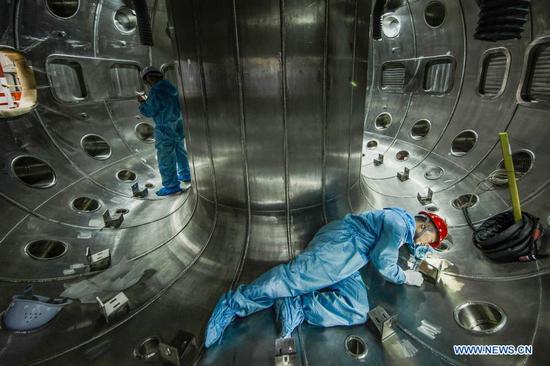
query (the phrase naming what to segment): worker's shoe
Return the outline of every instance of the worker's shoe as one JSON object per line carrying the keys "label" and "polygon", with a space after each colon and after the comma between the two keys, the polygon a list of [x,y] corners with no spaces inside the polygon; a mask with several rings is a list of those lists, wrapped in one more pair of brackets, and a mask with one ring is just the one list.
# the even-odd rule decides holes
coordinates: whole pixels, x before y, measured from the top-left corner
{"label": "worker's shoe", "polygon": [[233,295],[233,291],[229,291],[223,295],[217,304],[208,323],[205,338],[205,347],[208,348],[217,342],[220,341],[227,326],[233,321],[236,316],[236,312],[229,306],[229,301]]}
{"label": "worker's shoe", "polygon": [[171,187],[170,188],[164,187],[157,191],[156,194],[158,196],[167,196],[180,193],[182,192],[182,190],[179,184],[177,186]]}

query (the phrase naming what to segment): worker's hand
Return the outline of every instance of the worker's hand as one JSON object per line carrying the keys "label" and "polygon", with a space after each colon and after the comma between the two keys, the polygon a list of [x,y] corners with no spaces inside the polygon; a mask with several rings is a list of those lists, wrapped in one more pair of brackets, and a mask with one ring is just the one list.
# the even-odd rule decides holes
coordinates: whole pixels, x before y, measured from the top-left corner
{"label": "worker's hand", "polygon": [[421,273],[417,271],[411,270],[406,270],[405,273],[405,278],[406,276],[405,283],[408,285],[412,285],[420,287],[422,285],[423,281],[423,277]]}
{"label": "worker's hand", "polygon": [[141,103],[146,101],[146,97],[145,96],[141,94],[137,94],[136,97],[138,102]]}

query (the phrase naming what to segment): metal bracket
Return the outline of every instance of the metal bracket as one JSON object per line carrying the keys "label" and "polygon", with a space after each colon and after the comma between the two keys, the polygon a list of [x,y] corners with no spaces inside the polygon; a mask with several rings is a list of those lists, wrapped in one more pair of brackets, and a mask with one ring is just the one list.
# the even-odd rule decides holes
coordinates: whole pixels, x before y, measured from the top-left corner
{"label": "metal bracket", "polygon": [[372,321],[378,334],[379,340],[384,341],[390,337],[395,334],[395,330],[397,322],[397,314],[390,316],[386,310],[382,306],[378,306],[368,312],[368,316]]}
{"label": "metal bracket", "polygon": [[104,223],[106,228],[119,228],[124,220],[124,214],[122,213],[117,216],[113,217],[112,218],[108,210],[106,210],[103,215],[103,217]]}
{"label": "metal bracket", "polygon": [[130,308],[129,304],[129,300],[122,291],[115,296],[106,302],[104,304],[99,297],[96,297],[99,306],[100,312],[105,318],[107,323],[109,323],[114,320],[120,316],[125,315],[129,312]]}
{"label": "metal bracket", "polygon": [[373,159],[373,162],[375,166],[377,166],[382,165],[384,160],[384,156],[383,154],[379,154],[377,159]]}
{"label": "metal bracket", "polygon": [[432,203],[433,193],[433,191],[428,187],[427,195],[423,195],[420,193],[417,194],[417,198],[419,202],[423,205],[426,205]]}
{"label": "metal bracket", "polygon": [[403,173],[399,172],[397,174],[397,178],[401,181],[403,182],[409,179],[410,170],[409,169],[405,167]]}
{"label": "metal bracket", "polygon": [[92,255],[89,246],[86,250],[86,257],[91,271],[96,271],[103,270],[109,267],[111,262],[111,257],[110,250],[108,249],[103,250]]}
{"label": "metal bracket", "polygon": [[131,186],[133,197],[139,198],[143,198],[147,196],[148,194],[148,188],[146,187],[142,190],[139,189],[139,184],[136,182]]}
{"label": "metal bracket", "polygon": [[296,355],[296,348],[294,338],[290,337],[286,338],[277,338],[275,342],[275,350],[276,354],[274,359],[275,361],[275,366],[292,366],[296,365],[297,360]]}
{"label": "metal bracket", "polygon": [[419,265],[418,267],[418,271],[423,275],[426,280],[427,281],[436,284],[438,283],[441,277],[441,269],[442,261],[439,265],[439,267],[434,266],[426,261],[422,261]]}
{"label": "metal bracket", "polygon": [[188,332],[180,331],[171,343],[177,345],[175,346],[160,341],[159,345],[160,357],[168,364],[178,366],[192,365],[198,353],[198,349],[196,339],[194,335]]}

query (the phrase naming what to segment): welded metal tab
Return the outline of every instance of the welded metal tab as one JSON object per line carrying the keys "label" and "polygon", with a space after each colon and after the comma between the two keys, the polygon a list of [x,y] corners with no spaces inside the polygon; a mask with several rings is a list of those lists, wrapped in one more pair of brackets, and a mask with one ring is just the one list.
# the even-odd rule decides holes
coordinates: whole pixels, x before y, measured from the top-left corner
{"label": "welded metal tab", "polygon": [[401,181],[403,182],[409,179],[410,172],[409,168],[404,167],[404,172],[398,172],[397,174],[397,178]]}
{"label": "welded metal tab", "polygon": [[129,300],[123,292],[121,292],[106,302],[104,304],[99,297],[96,297],[99,307],[100,312],[105,318],[107,323],[109,323],[124,315],[125,315],[130,311]]}
{"label": "welded metal tab", "polygon": [[378,306],[368,312],[369,319],[371,319],[377,333],[377,335],[382,342],[395,334],[395,328],[397,324],[397,314],[391,315],[381,306]]}
{"label": "welded metal tab", "polygon": [[383,154],[379,154],[377,159],[373,159],[373,162],[375,166],[377,166],[382,165],[384,160],[384,156]]}
{"label": "welded metal tab", "polygon": [[428,282],[430,282],[434,284],[438,283],[441,277],[441,266],[442,262],[441,261],[438,267],[437,267],[431,264],[426,261],[422,261],[418,266],[418,270]]}
{"label": "welded metal tab", "polygon": [[89,246],[86,250],[86,257],[88,261],[90,270],[95,271],[103,270],[109,267],[111,263],[111,257],[110,250],[106,249],[96,253],[92,254]]}
{"label": "welded metal tab", "polygon": [[110,215],[109,210],[106,210],[103,215],[103,217],[104,223],[106,228],[119,228],[122,223],[124,220],[124,214],[122,213],[117,216],[113,217]]}
{"label": "welded metal tab", "polygon": [[419,192],[417,195],[417,198],[419,202],[423,205],[426,205],[432,203],[433,193],[433,191],[428,187],[427,193],[428,194],[424,195]]}
{"label": "welded metal tab", "polygon": [[148,194],[148,188],[146,187],[145,186],[143,190],[140,190],[138,182],[136,182],[131,186],[133,197],[139,198],[143,198],[147,196]]}
{"label": "welded metal tab", "polygon": [[296,348],[294,338],[290,337],[286,338],[277,338],[275,342],[275,349],[276,353],[275,360],[275,366],[281,366],[296,365],[297,360],[296,357]]}
{"label": "welded metal tab", "polygon": [[168,364],[176,366],[184,366],[193,364],[196,356],[198,355],[198,349],[195,336],[191,333],[184,331],[178,332],[178,334],[170,344],[161,341],[159,344],[160,357]]}

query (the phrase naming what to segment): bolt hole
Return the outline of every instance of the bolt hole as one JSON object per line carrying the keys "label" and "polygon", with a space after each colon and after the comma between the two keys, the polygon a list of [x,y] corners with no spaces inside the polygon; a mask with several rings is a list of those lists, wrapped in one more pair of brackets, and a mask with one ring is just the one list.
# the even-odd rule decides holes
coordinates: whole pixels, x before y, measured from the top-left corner
{"label": "bolt hole", "polygon": [[426,179],[431,180],[436,180],[440,178],[444,175],[444,171],[441,167],[433,166],[435,167],[430,167],[425,171],[424,176]]}
{"label": "bolt hole", "polygon": [[146,188],[151,189],[155,187],[156,186],[152,183],[146,183],[145,186]]}
{"label": "bolt hole", "polygon": [[115,27],[122,33],[129,33],[133,32],[136,28],[137,24],[137,19],[135,10],[124,6],[117,10],[115,14],[113,19]]}
{"label": "bolt hole", "polygon": [[117,209],[116,209],[115,213],[118,214],[124,214],[124,215],[129,213],[129,210],[124,208],[119,208]]}
{"label": "bolt hole", "polygon": [[25,247],[25,252],[32,258],[38,260],[52,260],[58,258],[62,256],[66,253],[68,249],[68,245],[60,241],[54,240],[38,240],[30,243]]}
{"label": "bolt hole", "polygon": [[141,122],[136,125],[135,129],[135,133],[138,139],[143,142],[150,143],[154,142],[154,127],[150,124],[146,122]]}
{"label": "bolt hole", "polygon": [[452,202],[453,207],[457,209],[468,208],[472,207],[476,205],[479,199],[477,195],[467,194],[465,194],[460,196],[454,200]]}
{"label": "bolt hole", "polygon": [[373,150],[371,149],[376,149],[378,146],[378,142],[375,140],[370,140],[371,141],[368,141],[366,146],[368,147],[366,148]]}
{"label": "bolt hole", "polygon": [[118,180],[119,180],[126,183],[130,183],[135,181],[137,177],[136,173],[131,170],[127,169],[123,169],[123,170],[118,171],[116,175]]}
{"label": "bolt hole", "polygon": [[81,146],[86,153],[91,157],[98,160],[104,160],[108,159],[111,155],[111,148],[109,144],[101,137],[97,135],[90,134],[83,137],[81,141]]}
{"label": "bolt hole", "polygon": [[363,358],[367,355],[368,351],[367,345],[363,339],[358,336],[352,335],[347,337],[345,341],[345,347],[347,352],[355,358],[359,359]]}
{"label": "bolt hole", "polygon": [[101,206],[98,200],[88,197],[79,197],[75,199],[74,199],[72,203],[72,206],[75,210],[83,212],[92,212],[97,211],[100,207]]}
{"label": "bolt hole", "polygon": [[404,150],[403,151],[399,151],[396,155],[396,159],[400,161],[403,161],[408,160],[408,159],[410,155],[408,151]]}
{"label": "bolt hole", "polygon": [[386,112],[382,113],[376,117],[375,123],[375,127],[380,130],[382,130],[386,129],[390,126],[392,122],[392,118],[390,114]]}
{"label": "bolt hole", "polygon": [[156,336],[148,338],[141,342],[134,350],[134,356],[139,359],[145,360],[149,360],[158,354],[159,350],[160,338]]}
{"label": "bolt hole", "polygon": [[501,308],[494,304],[488,302],[476,301],[472,301],[459,305],[454,311],[454,316],[455,320],[460,327],[474,333],[481,334],[492,334],[501,330],[504,326],[507,320],[507,316]]}

